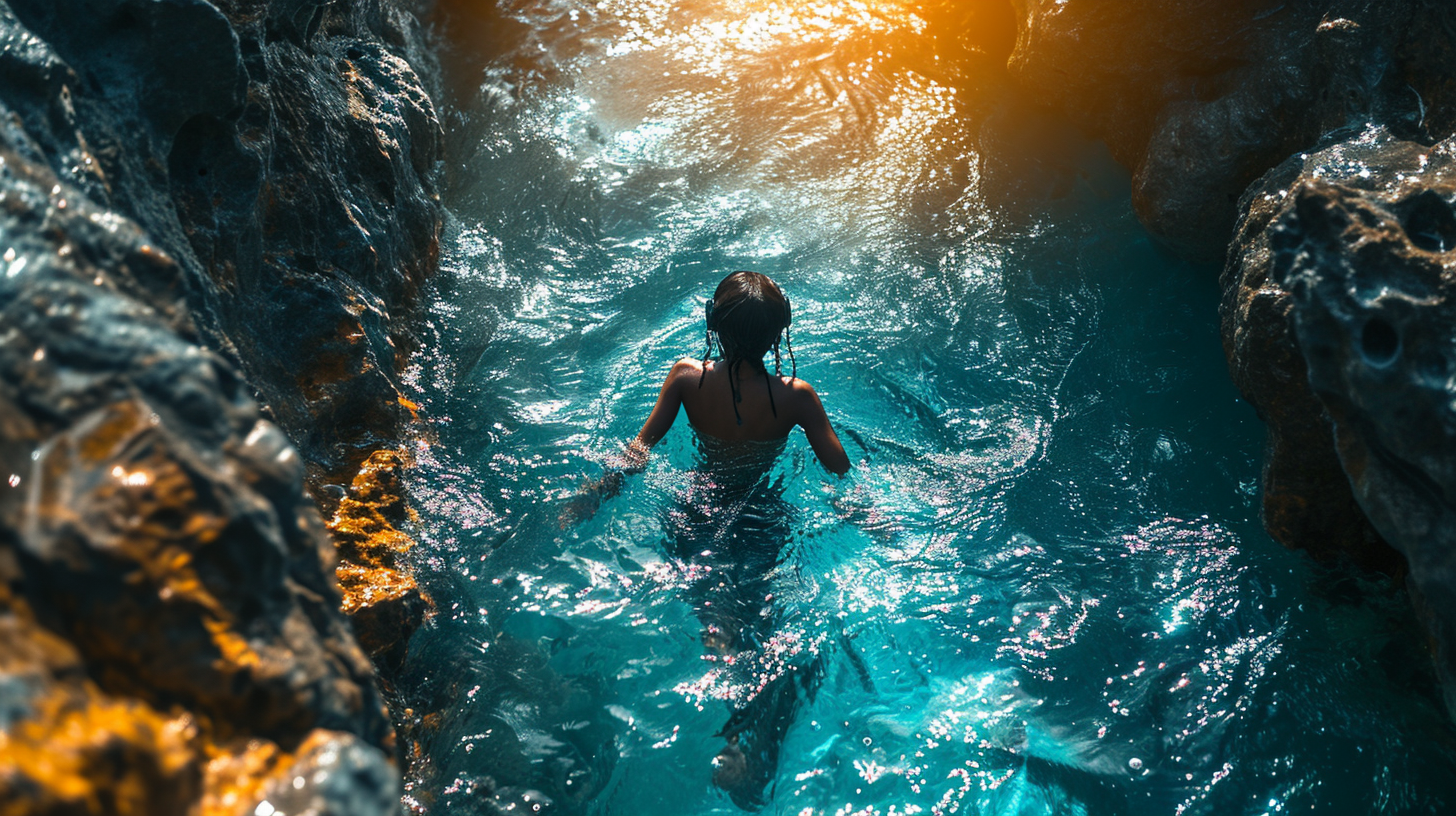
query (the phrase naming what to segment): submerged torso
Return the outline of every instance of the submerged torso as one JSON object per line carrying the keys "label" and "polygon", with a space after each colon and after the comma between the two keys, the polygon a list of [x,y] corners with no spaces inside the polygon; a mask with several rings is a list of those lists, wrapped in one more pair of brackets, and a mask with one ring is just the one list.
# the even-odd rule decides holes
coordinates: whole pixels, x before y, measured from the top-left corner
{"label": "submerged torso", "polygon": [[724,440],[694,429],[693,438],[698,461],[697,466],[702,471],[744,478],[752,476],[755,480],[765,474],[786,446],[787,436],[768,440]]}
{"label": "submerged torso", "polygon": [[764,580],[767,570],[779,561],[790,530],[794,510],[784,499],[782,478],[775,478],[774,465],[786,446],[786,439],[725,441],[695,431],[694,435],[695,466],[683,481],[675,506],[668,508],[666,524],[671,550],[679,557],[713,565],[737,577],[735,583]]}

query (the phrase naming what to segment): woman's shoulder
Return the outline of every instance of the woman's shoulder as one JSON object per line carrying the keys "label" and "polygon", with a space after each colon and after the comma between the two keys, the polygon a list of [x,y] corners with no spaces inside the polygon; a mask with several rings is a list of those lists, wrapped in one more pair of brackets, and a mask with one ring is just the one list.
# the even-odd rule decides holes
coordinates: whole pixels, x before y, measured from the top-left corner
{"label": "woman's shoulder", "polygon": [[671,385],[681,382],[686,382],[691,378],[694,383],[701,376],[704,370],[704,365],[701,360],[690,358],[683,358],[675,362],[665,378],[666,384]]}
{"label": "woman's shoulder", "polygon": [[806,395],[804,396],[816,395],[816,391],[809,382],[796,376],[792,377],[781,375],[779,378],[785,386],[797,395]]}
{"label": "woman's shoulder", "polygon": [[690,374],[695,375],[701,374],[704,370],[704,364],[701,360],[689,357],[685,357],[675,362],[669,373],[669,378]]}
{"label": "woman's shoulder", "polygon": [[796,408],[805,408],[822,412],[820,399],[814,387],[806,380],[796,377],[786,377],[780,376],[780,380],[789,392],[790,405]]}

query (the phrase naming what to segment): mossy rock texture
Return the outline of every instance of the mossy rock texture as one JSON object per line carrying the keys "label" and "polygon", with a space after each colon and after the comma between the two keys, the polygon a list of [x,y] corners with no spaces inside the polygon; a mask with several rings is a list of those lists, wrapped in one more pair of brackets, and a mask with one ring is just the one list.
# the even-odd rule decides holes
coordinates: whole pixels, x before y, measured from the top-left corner
{"label": "mossy rock texture", "polygon": [[[397,371],[415,342],[408,317],[437,257],[442,213],[433,187],[441,134],[428,87],[433,71],[414,8],[401,0],[11,0],[0,5],[0,639],[0,809],[7,813],[252,813],[263,799],[299,811],[360,814],[397,812],[399,771],[393,762],[394,733],[371,661],[357,641],[334,574],[339,559],[315,495],[330,511],[377,451],[397,449],[415,415],[400,389]],[[398,651],[427,602],[415,595],[404,614],[373,614],[398,630],[372,637]]]}

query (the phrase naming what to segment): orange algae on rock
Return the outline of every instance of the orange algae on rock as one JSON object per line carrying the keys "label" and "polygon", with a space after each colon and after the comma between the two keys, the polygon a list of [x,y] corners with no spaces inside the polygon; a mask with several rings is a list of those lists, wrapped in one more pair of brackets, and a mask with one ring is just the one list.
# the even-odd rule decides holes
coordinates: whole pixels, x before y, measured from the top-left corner
{"label": "orange algae on rock", "polygon": [[[309,609],[335,605],[315,544],[323,542],[317,511],[298,502],[274,504],[283,489],[301,485],[302,469],[278,432],[265,422],[255,422],[219,455],[203,452],[166,424],[153,424],[149,404],[130,398],[97,409],[54,437],[35,454],[31,490],[23,506],[22,546],[38,566],[26,591],[36,609],[56,618],[88,665],[88,673],[106,692],[137,698],[161,709],[179,704],[215,722],[220,735],[251,734],[288,743],[319,725],[344,721],[363,709],[368,661],[344,630],[342,618],[319,627]],[[375,742],[383,744],[387,732],[381,727]]]}
{"label": "orange algae on rock", "polygon": [[402,662],[409,637],[422,622],[433,605],[408,572],[401,558],[414,546],[414,540],[399,528],[414,516],[406,501],[402,472],[407,463],[404,455],[396,451],[378,450],[364,462],[330,524],[341,559],[335,571],[343,594],[342,610],[353,619],[357,639],[387,676]]}
{"label": "orange algae on rock", "polygon": [[[238,816],[255,811],[259,802],[276,792],[291,787],[295,778],[318,772],[317,754],[332,747],[357,743],[352,734],[313,728],[290,750],[268,739],[238,737],[219,742],[210,720],[176,705],[165,713],[141,700],[109,694],[86,676],[82,660],[72,644],[37,623],[25,602],[10,595],[4,581],[0,581],[0,675],[11,682],[6,698],[8,720],[0,722],[0,816],[39,816],[43,814],[84,814],[134,816],[169,813],[203,816]],[[0,562],[0,578],[7,578],[8,565]]]}
{"label": "orange algae on rock", "polygon": [[0,677],[6,678],[6,719],[0,722],[0,815],[59,813],[133,815],[185,811],[200,787],[200,770],[194,746],[199,733],[193,716],[178,708],[165,715],[143,702],[109,697],[84,676],[81,658],[70,643],[37,624],[27,604],[11,595],[6,584],[15,574],[8,558],[0,570],[0,628]]}
{"label": "orange algae on rock", "polygon": [[109,814],[124,816],[185,811],[200,787],[199,759],[192,746],[196,726],[186,713],[161,714],[140,701],[107,699],[88,682],[72,688],[53,688],[31,702],[30,716],[0,734],[0,802],[3,815],[55,812]]}
{"label": "orange algae on rock", "polygon": [[286,768],[293,758],[274,743],[266,740],[250,740],[229,752],[213,746],[204,770],[205,785],[199,806],[199,816],[235,816],[253,807],[262,798],[264,789],[281,768]]}

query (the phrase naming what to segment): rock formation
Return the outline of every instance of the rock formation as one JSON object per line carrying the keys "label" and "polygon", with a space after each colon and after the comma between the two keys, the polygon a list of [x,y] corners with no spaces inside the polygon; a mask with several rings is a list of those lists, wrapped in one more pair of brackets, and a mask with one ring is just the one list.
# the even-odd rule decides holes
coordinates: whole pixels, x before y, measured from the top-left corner
{"label": "rock formation", "polygon": [[1303,166],[1291,184],[1262,194],[1282,202],[1269,232],[1269,286],[1286,293],[1295,341],[1308,370],[1308,381],[1333,423],[1335,447],[1361,507],[1380,534],[1407,558],[1410,587],[1434,639],[1437,667],[1445,682],[1448,709],[1456,707],[1456,512],[1456,209],[1456,139],[1432,146],[1398,140],[1376,128],[1361,137],[1296,160]]}
{"label": "rock formation", "polygon": [[1456,543],[1450,533],[1454,476],[1446,463],[1456,438],[1448,297],[1453,290],[1448,251],[1456,247],[1451,142],[1430,146],[1456,131],[1456,6],[1439,0],[1306,0],[1135,0],[1110,4],[1085,0],[1012,0],[1021,26],[1010,70],[1022,84],[1108,143],[1114,155],[1134,172],[1134,207],[1149,230],[1185,257],[1215,259],[1228,247],[1223,278],[1222,333],[1233,379],[1270,429],[1263,483],[1264,521],[1274,538],[1325,559],[1409,575],[1408,586],[1429,627],[1451,710],[1456,712]]}
{"label": "rock formation", "polygon": [[1456,45],[1456,9],[1440,0],[1304,0],[1126,0],[1117,3],[1088,0],[1011,0],[1020,21],[1018,43],[1009,66],[1026,91],[1065,112],[1074,122],[1106,141],[1117,159],[1133,171],[1134,206],[1147,229],[1184,255],[1207,260],[1222,259],[1237,216],[1236,202],[1251,183],[1292,154],[1314,147],[1326,134],[1376,121],[1412,137],[1445,135],[1456,129],[1456,86],[1447,67]]}
{"label": "rock formation", "polygon": [[[1115,157],[1134,172],[1134,205],[1150,231],[1185,256],[1210,260],[1223,257],[1231,239],[1236,243],[1230,265],[1261,266],[1268,206],[1255,196],[1237,204],[1251,183],[1295,153],[1313,148],[1329,135],[1377,121],[1411,137],[1456,129],[1456,85],[1437,59],[1456,43],[1456,21],[1448,4],[1424,0],[1384,3],[1349,0],[1289,3],[1272,0],[1136,0],[1118,4],[1071,0],[1013,0],[1021,27],[1009,68],[1022,86],[1107,142]],[[1329,446],[1315,443],[1326,431],[1311,393],[1301,386],[1297,359],[1265,365],[1259,355],[1297,354],[1287,340],[1258,340],[1260,331],[1283,336],[1276,313],[1283,305],[1256,300],[1263,272],[1250,271],[1245,301],[1226,285],[1225,336],[1236,381],[1263,413],[1287,411],[1299,421],[1272,420],[1267,520],[1274,535],[1289,544],[1342,530],[1361,515],[1338,478],[1327,478],[1336,462]],[[1267,398],[1250,392],[1275,388],[1285,381],[1296,383],[1287,395]],[[1306,455],[1314,465],[1284,466],[1290,452],[1323,449]],[[1315,494],[1323,497],[1306,512],[1301,503]],[[1259,313],[1251,321],[1236,317],[1238,311]],[[1356,530],[1353,539],[1372,540],[1367,531]],[[1273,382],[1265,374],[1282,371]]]}
{"label": "rock formation", "polygon": [[1293,157],[1252,186],[1240,203],[1242,212],[1222,278],[1221,328],[1225,352],[1235,384],[1266,424],[1267,436],[1262,482],[1262,505],[1264,525],[1278,541],[1308,550],[1323,560],[1351,562],[1370,569],[1392,572],[1399,570],[1399,558],[1380,539],[1356,501],[1333,444],[1332,424],[1310,385],[1303,354],[1295,338],[1289,293],[1274,280],[1270,228],[1290,207],[1301,184],[1330,171],[1344,181],[1370,186],[1359,174],[1369,169],[1363,165],[1348,169],[1322,155]]}
{"label": "rock formation", "polygon": [[[0,487],[0,798],[6,813],[251,813],[262,799],[320,813],[384,813],[396,810],[399,772],[389,761],[394,736],[371,666],[342,612],[332,543],[310,491],[329,509],[354,501],[389,506],[377,493],[378,451],[398,447],[413,410],[397,388],[396,366],[414,341],[405,318],[435,259],[441,218],[432,180],[441,135],[418,69],[430,66],[413,12],[391,0],[11,0],[0,4]],[[392,560],[355,571],[350,610],[397,628],[417,623],[425,602]],[[407,546],[394,515],[367,528],[395,551]],[[396,651],[407,631],[365,639]]]}

